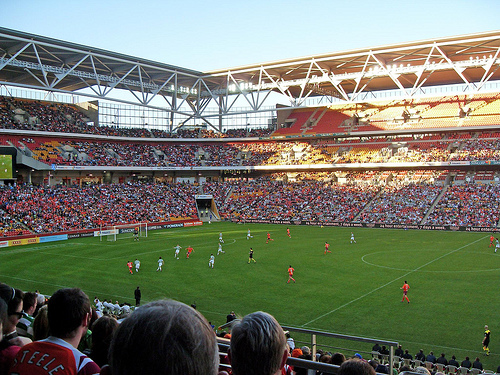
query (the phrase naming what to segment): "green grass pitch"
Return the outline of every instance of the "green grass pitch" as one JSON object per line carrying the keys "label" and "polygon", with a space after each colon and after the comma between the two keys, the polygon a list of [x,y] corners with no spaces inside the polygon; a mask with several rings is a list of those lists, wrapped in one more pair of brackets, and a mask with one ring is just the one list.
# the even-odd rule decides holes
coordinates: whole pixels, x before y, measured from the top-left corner
{"label": "green grass pitch", "polygon": [[[241,316],[259,309],[274,315],[281,324],[344,334],[397,341],[413,355],[421,348],[427,353],[432,349],[437,357],[443,351],[449,360],[454,353],[460,362],[467,354],[472,359],[479,356],[487,369],[495,370],[500,363],[500,324],[497,318],[500,307],[497,290],[500,273],[500,256],[489,246],[489,233],[481,233],[290,226],[292,239],[287,237],[285,225],[214,223],[196,227],[149,232],[149,236],[135,243],[131,237],[113,242],[90,238],[3,249],[0,253],[0,279],[21,289],[49,294],[62,287],[82,287],[91,298],[109,299],[132,303],[134,289],[140,285],[144,302],[163,298],[172,298],[190,304],[195,302],[199,310],[216,326],[225,322],[225,316],[232,310]],[[363,343],[318,339],[318,344],[332,345],[350,356],[356,351],[370,351],[371,346]],[[492,331],[489,357],[483,357],[481,343],[485,323]],[[210,253],[217,254],[219,231],[223,233],[225,254],[216,256],[214,269],[208,268]],[[141,271],[130,276],[126,263],[137,258],[141,261]],[[402,292],[400,288],[406,279],[410,285],[410,304],[401,302]],[[296,283],[287,284],[289,264],[294,267]],[[176,243],[183,247],[179,261],[173,257]],[[254,248],[256,263],[248,264],[249,247]],[[156,272],[158,256],[166,260],[162,272]],[[190,245],[195,249],[190,259],[185,258],[185,248]],[[332,253],[324,254],[324,242],[329,241]],[[274,240],[266,244],[266,231],[271,233]],[[351,229],[355,235],[357,244],[350,244]],[[250,240],[245,239],[249,227],[253,236]],[[294,335],[299,342],[307,338]]]}

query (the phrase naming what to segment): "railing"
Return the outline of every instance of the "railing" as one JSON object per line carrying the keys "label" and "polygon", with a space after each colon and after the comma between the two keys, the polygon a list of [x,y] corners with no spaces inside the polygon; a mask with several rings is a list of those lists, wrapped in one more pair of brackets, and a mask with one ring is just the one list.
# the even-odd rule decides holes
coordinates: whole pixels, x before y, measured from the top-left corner
{"label": "railing", "polygon": [[317,337],[320,336],[324,337],[340,339],[345,340],[363,342],[373,344],[377,343],[380,345],[385,345],[389,347],[389,365],[390,367],[389,374],[393,374],[393,366],[394,348],[400,344],[398,342],[369,338],[347,335],[306,329],[288,326],[282,326],[283,329],[293,332],[310,335],[311,353],[314,362],[316,357],[317,345]]}
{"label": "railing", "polygon": [[[389,364],[389,374],[393,374],[394,348],[398,346],[399,342],[369,338],[347,335],[300,328],[288,326],[281,326],[284,330],[303,334],[310,335],[311,355],[313,360],[308,360],[290,357],[287,359],[287,364],[312,370],[315,370],[331,374],[336,374],[338,370],[339,366],[316,362],[317,342],[317,338],[318,336],[338,339],[351,341],[355,341],[373,344],[377,343],[389,347],[389,356],[388,360]],[[218,339],[220,354],[225,354],[230,344],[230,341],[226,339]],[[229,322],[219,327],[219,329],[229,328],[233,322]]]}

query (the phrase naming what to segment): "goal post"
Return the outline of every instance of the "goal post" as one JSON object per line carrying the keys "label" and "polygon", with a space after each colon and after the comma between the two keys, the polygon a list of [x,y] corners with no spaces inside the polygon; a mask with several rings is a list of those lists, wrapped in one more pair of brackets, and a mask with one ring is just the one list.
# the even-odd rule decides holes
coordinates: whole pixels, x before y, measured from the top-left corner
{"label": "goal post", "polygon": [[133,238],[136,229],[137,229],[139,238],[144,237],[148,237],[148,222],[143,222],[139,223],[119,225],[101,228],[100,233],[100,241],[103,241],[104,237],[108,241],[116,241],[120,239]]}

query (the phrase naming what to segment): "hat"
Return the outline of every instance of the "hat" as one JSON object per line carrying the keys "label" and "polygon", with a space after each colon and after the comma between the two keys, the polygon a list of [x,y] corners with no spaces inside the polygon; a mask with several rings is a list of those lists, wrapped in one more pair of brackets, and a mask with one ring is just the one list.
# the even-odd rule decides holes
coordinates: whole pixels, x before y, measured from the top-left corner
{"label": "hat", "polygon": [[297,348],[295,349],[293,349],[292,353],[292,357],[295,357],[296,358],[302,355],[303,355],[303,353],[301,349]]}
{"label": "hat", "polygon": [[362,359],[362,358],[361,354],[357,353],[356,354],[355,352],[354,357],[356,357],[360,359]]}

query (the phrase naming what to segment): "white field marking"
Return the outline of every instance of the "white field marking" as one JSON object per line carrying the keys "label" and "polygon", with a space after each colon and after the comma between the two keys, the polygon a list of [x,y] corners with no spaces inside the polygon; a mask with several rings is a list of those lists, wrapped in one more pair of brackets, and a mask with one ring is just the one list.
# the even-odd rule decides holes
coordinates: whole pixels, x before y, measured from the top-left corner
{"label": "white field marking", "polygon": [[[61,254],[42,251],[39,253],[48,255],[61,257],[78,258],[89,260],[106,261],[121,259],[127,258],[123,255],[114,257],[99,258],[86,256],[82,256],[67,254]],[[170,249],[166,250],[167,249],[158,249],[160,250],[147,251],[149,252],[135,253],[133,256],[137,257],[143,255],[149,254],[160,253],[170,252]],[[201,249],[212,247],[212,245],[205,245],[203,246],[197,246],[197,248],[203,248]],[[227,245],[231,245],[237,242],[233,238],[231,243],[227,243]],[[51,248],[58,248],[58,246],[54,246]]]}
{"label": "white field marking", "polygon": [[[437,270],[433,271],[431,270],[427,271],[422,269],[420,272],[431,273],[474,273],[487,272],[496,271],[500,270],[500,268],[496,268],[492,269],[488,269],[466,270]],[[361,259],[365,264],[381,268],[393,270],[404,271],[411,271],[410,269],[406,269],[400,268],[381,265],[369,262],[365,260],[365,257],[373,255],[386,253],[388,252],[383,251],[379,251],[381,252],[376,252],[364,255]],[[493,253],[471,252],[466,253],[473,254],[487,255],[496,256],[500,256],[500,254]],[[432,251],[431,249],[427,251]]]}
{"label": "white field marking", "polygon": [[316,321],[337,311],[342,309],[347,306],[364,298],[389,285],[413,273],[418,271],[423,268],[439,260],[460,250],[474,244],[487,238],[487,235],[481,238],[463,246],[451,251],[428,262],[414,269],[407,272],[403,275],[392,280],[383,285],[376,288],[344,304],[305,323],[300,327],[304,327]]}
{"label": "white field marking", "polygon": [[[43,284],[59,288],[71,288],[74,286],[56,284],[52,283],[49,283],[37,280],[23,278],[10,276],[11,275],[0,275],[2,277],[8,278],[14,280],[29,282],[36,284]],[[89,290],[90,293],[95,294],[112,296],[117,298],[129,300],[133,300],[133,298],[124,296],[117,295],[113,295],[108,293],[104,293],[91,290]]]}
{"label": "white field marking", "polygon": [[59,248],[66,247],[74,245],[83,245],[80,243],[71,244],[67,243],[59,243],[57,244],[49,245],[45,246],[41,246],[25,245],[28,247],[18,248],[14,248],[7,250],[1,250],[0,252],[0,256],[15,254],[29,252],[54,248],[58,249]]}

